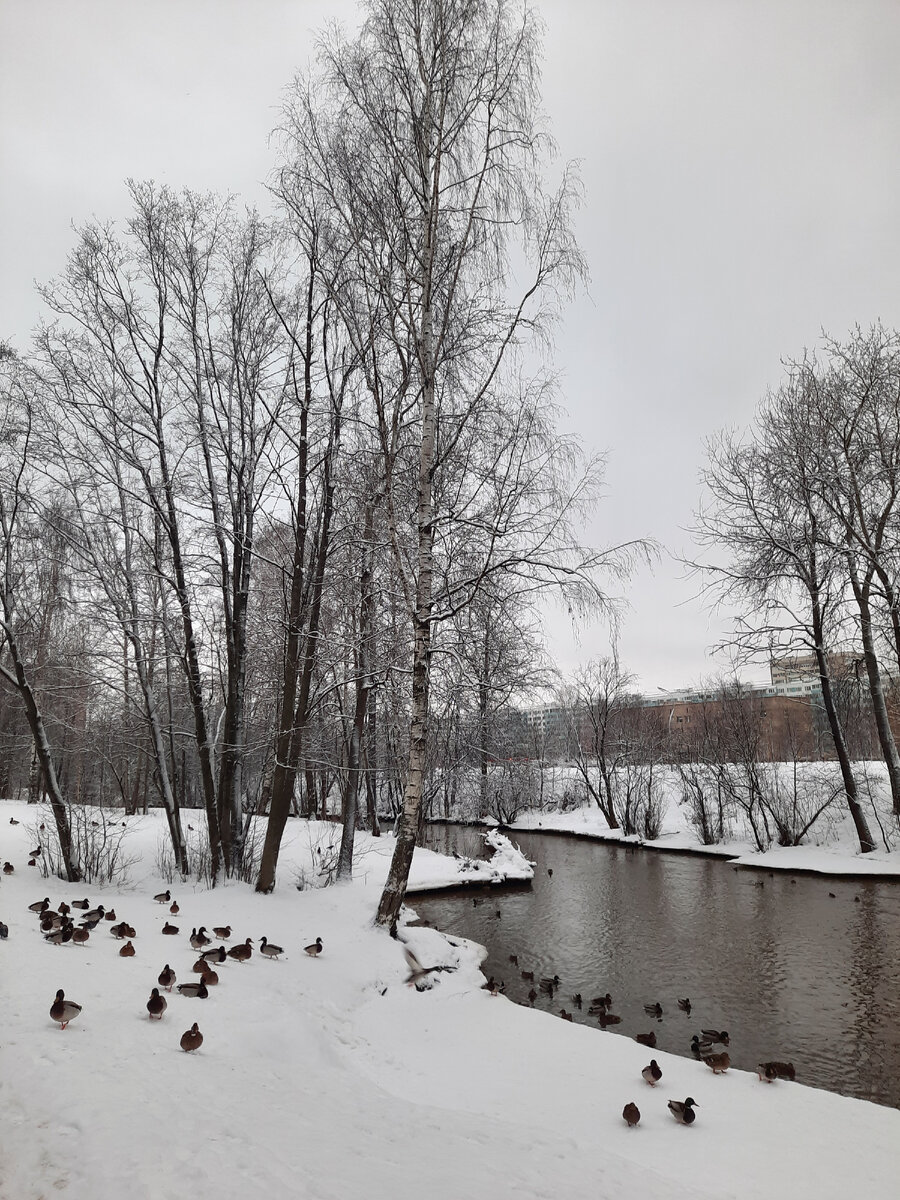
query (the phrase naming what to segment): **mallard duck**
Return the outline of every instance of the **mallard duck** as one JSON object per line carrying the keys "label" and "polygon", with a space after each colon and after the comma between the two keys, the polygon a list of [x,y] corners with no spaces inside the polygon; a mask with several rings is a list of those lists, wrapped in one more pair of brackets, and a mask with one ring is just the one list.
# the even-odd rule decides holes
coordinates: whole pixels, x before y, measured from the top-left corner
{"label": "mallard duck", "polygon": [[148,1000],[146,1005],[150,1019],[156,1018],[161,1020],[163,1014],[166,1010],[167,1006],[167,1001],[160,993],[158,988],[154,987]]}
{"label": "mallard duck", "polygon": [[207,963],[222,963],[226,961],[227,954],[223,945],[216,948],[204,951],[200,954],[200,958]]}
{"label": "mallard duck", "polygon": [[49,898],[45,897],[43,900],[33,903],[28,906],[28,911],[30,911],[41,915],[49,906]]}
{"label": "mallard duck", "polygon": [[70,913],[70,906],[64,902],[60,902],[58,906],[58,911],[60,915],[66,916]]}
{"label": "mallard duck", "polygon": [[608,992],[604,995],[595,996],[590,1002],[592,1006],[598,1006],[608,1008],[612,1006],[612,996]]}
{"label": "mallard duck", "polygon": [[105,912],[104,919],[109,922],[116,921],[117,917],[114,909]]}
{"label": "mallard duck", "polygon": [[314,942],[304,947],[304,952],[311,957],[316,957],[323,951],[323,943],[321,937],[317,937]]}
{"label": "mallard duck", "polygon": [[99,918],[91,920],[84,919],[80,921],[80,925],[82,928],[86,928],[90,931],[94,930],[99,923]]}
{"label": "mallard duck", "polygon": [[4,923],[0,921],[0,940],[4,940],[8,938],[8,926]]}
{"label": "mallard duck", "polygon": [[190,943],[193,948],[198,951],[209,945],[212,939],[206,936],[206,926],[201,926],[199,930],[193,929],[190,939]]}
{"label": "mallard duck", "polygon": [[608,1025],[620,1024],[622,1020],[621,1016],[607,1012],[604,1008],[597,1016],[598,1024],[605,1029]]}
{"label": "mallard duck", "polygon": [[423,965],[409,946],[403,945],[403,953],[410,971],[404,982],[408,985],[414,985],[418,991],[424,991],[431,987],[429,976],[433,974],[454,969],[440,964],[427,967]]}
{"label": "mallard duck", "polygon": [[164,891],[166,892],[154,895],[153,900],[159,903],[168,903],[171,899],[171,895],[169,890]]}
{"label": "mallard duck", "polygon": [[31,857],[35,858],[42,854],[42,847],[39,845],[38,847],[28,852]]}
{"label": "mallard duck", "polygon": [[528,997],[529,1003],[533,1006],[536,999],[538,995],[537,991],[532,987],[528,993]]}
{"label": "mallard duck", "polygon": [[692,1007],[690,998],[679,998],[677,1001],[679,1009],[690,1015]]}
{"label": "mallard duck", "polygon": [[192,973],[203,975],[207,973],[210,969],[209,964],[202,958],[198,958],[194,963],[191,969]]}
{"label": "mallard duck", "polygon": [[518,956],[514,954],[509,956],[509,962],[514,965],[518,965]]}
{"label": "mallard duck", "polygon": [[723,1073],[729,1069],[731,1062],[729,1054],[725,1051],[723,1052],[710,1054],[703,1056],[702,1060],[707,1066],[711,1068],[714,1074]]}
{"label": "mallard duck", "polygon": [[130,939],[125,945],[120,948],[119,953],[119,957],[131,957],[135,956],[136,951]]}
{"label": "mallard duck", "polygon": [[14,873],[14,866],[9,861],[4,861],[2,870],[4,874],[10,874]]}
{"label": "mallard duck", "polygon": [[719,1043],[727,1047],[730,1043],[729,1033],[725,1030],[720,1031],[713,1029],[707,1029],[705,1028],[701,1030],[704,1039],[713,1044]]}
{"label": "mallard duck", "polygon": [[685,1125],[689,1125],[693,1123],[695,1119],[694,1107],[699,1107],[693,1098],[687,1097],[684,1102],[670,1100],[668,1103],[668,1108],[677,1122]]}
{"label": "mallard duck", "polygon": [[103,919],[105,912],[103,905],[98,905],[96,908],[85,912],[84,921],[91,921],[96,923]]}
{"label": "mallard duck", "polygon": [[164,968],[158,977],[158,984],[171,993],[172,988],[176,981],[176,975],[169,965],[165,964]]}
{"label": "mallard duck", "polygon": [[213,927],[213,933],[215,936],[224,940],[230,940],[231,936],[231,925],[226,925],[228,926]]}
{"label": "mallard duck", "polygon": [[42,933],[46,934],[62,927],[65,922],[63,917],[49,909],[40,917],[40,928]]}
{"label": "mallard duck", "polygon": [[127,925],[125,921],[112,926],[109,931],[113,937],[119,940],[125,940]]}
{"label": "mallard duck", "polygon": [[9,824],[14,826],[19,824],[20,822],[16,819],[10,816],[9,820]]}
{"label": "mallard duck", "polygon": [[180,909],[178,903],[174,900],[171,905],[169,910],[171,914],[176,915],[179,913]]}
{"label": "mallard duck", "polygon": [[541,990],[552,993],[554,989],[558,987],[561,982],[559,976],[555,974],[553,977],[541,977],[539,987],[540,985]]}
{"label": "mallard duck", "polygon": [[183,1034],[180,1040],[180,1045],[183,1051],[190,1052],[197,1050],[203,1044],[203,1036],[195,1022],[190,1029]]}
{"label": "mallard duck", "polygon": [[45,941],[55,945],[60,945],[68,942],[73,938],[74,928],[71,924],[67,924],[45,935]]}
{"label": "mallard duck", "polygon": [[27,865],[30,867],[34,867],[38,864],[36,864],[36,860],[33,858],[29,858],[28,861]]}
{"label": "mallard duck", "polygon": [[635,1103],[631,1102],[624,1106],[622,1116],[630,1128],[636,1127],[640,1120],[640,1111]]}
{"label": "mallard duck", "polygon": [[768,1062],[758,1064],[757,1068],[758,1080],[772,1083],[778,1078],[778,1074],[773,1063]]}
{"label": "mallard duck", "polygon": [[534,981],[534,971],[526,971],[522,970],[521,973],[521,979],[528,981]]}
{"label": "mallard duck", "polygon": [[582,997],[580,993],[575,993],[571,998],[572,1004],[580,1010],[582,1007]]}
{"label": "mallard duck", "polygon": [[635,1035],[635,1040],[640,1043],[650,1048],[655,1048],[657,1044],[656,1032],[652,1031],[648,1033]]}
{"label": "mallard duck", "polygon": [[179,993],[189,998],[199,998],[204,999],[208,997],[208,991],[205,983],[201,977],[200,983],[188,983],[177,985],[177,989]]}
{"label": "mallard duck", "polygon": [[56,998],[50,1009],[50,1016],[52,1020],[60,1024],[61,1029],[65,1029],[69,1022],[79,1016],[82,1010],[82,1006],[74,1002],[65,1000],[64,990],[59,989],[56,994]]}
{"label": "mallard duck", "polygon": [[240,962],[244,962],[250,959],[252,955],[251,940],[248,936],[244,943],[236,945],[227,951],[227,956],[232,958]]}
{"label": "mallard duck", "polygon": [[647,1015],[651,1015],[661,1019],[663,1015],[663,1010],[661,1005],[658,1001],[652,1004],[644,1004],[644,1010]]}
{"label": "mallard duck", "polygon": [[166,922],[162,929],[162,933],[166,935],[177,935],[179,932],[179,927]]}
{"label": "mallard duck", "polygon": [[560,1014],[561,1018],[570,1022],[573,1022],[573,1014],[563,1008],[560,1010]]}
{"label": "mallard duck", "polygon": [[[269,942],[264,935],[260,941],[259,952],[266,957],[270,959],[276,959],[284,952],[283,948],[279,946]],[[220,961],[224,961],[225,955],[224,948],[222,948],[222,957]]]}
{"label": "mallard duck", "polygon": [[662,1072],[656,1060],[652,1058],[650,1062],[642,1071],[642,1077],[649,1085],[655,1087],[662,1076]]}
{"label": "mallard duck", "polygon": [[206,971],[202,976],[202,980],[208,988],[219,984],[219,976],[215,971],[208,967]]}
{"label": "mallard duck", "polygon": [[705,1055],[712,1051],[712,1044],[708,1041],[701,1041],[697,1035],[693,1035],[690,1046],[690,1050],[693,1057],[699,1060]]}
{"label": "mallard duck", "polygon": [[71,907],[87,911],[90,907],[89,899],[85,898],[86,899],[72,901]]}
{"label": "mallard duck", "polygon": [[75,945],[83,945],[89,940],[90,932],[88,928],[81,927],[73,929],[71,940]]}

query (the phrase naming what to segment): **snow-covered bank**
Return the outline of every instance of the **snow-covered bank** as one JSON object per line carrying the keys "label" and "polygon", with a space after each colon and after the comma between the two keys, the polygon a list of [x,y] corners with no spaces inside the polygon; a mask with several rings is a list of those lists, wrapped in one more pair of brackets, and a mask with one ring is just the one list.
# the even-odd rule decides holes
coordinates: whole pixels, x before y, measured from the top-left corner
{"label": "snow-covered bank", "polygon": [[[561,833],[665,851],[687,852],[729,859],[742,866],[847,876],[900,878],[900,832],[890,810],[889,797],[881,795],[880,813],[868,813],[874,836],[882,843],[886,837],[890,850],[883,846],[872,853],[860,855],[852,821],[837,802],[809,832],[803,845],[792,847],[773,846],[763,852],[757,850],[750,839],[739,837],[708,845],[701,842],[691,822],[689,807],[679,802],[675,773],[668,769],[663,776],[664,809],[660,837],[651,840],[623,835],[621,830],[611,830],[597,805],[586,803],[576,807],[561,804],[522,813],[503,827],[510,830]],[[878,786],[878,775],[884,773],[883,764],[869,763],[865,766],[873,782],[872,792],[887,792]]]}
{"label": "snow-covered bank", "polygon": [[[476,1187],[503,1198],[636,1197],[657,1200],[693,1197],[886,1197],[895,1195],[900,1113],[785,1082],[768,1085],[737,1071],[718,1078],[697,1062],[659,1053],[663,1082],[652,1090],[640,1078],[650,1053],[634,1042],[491,998],[482,988],[480,947],[421,927],[401,930],[423,963],[455,966],[423,994],[403,985],[408,970],[400,946],[371,923],[392,844],[360,853],[356,884],[298,892],[291,881],[327,855],[318,833],[292,821],[278,890],[267,898],[238,883],[212,891],[176,883],[177,917],[151,897],[166,886],[152,870],[161,823],[155,815],[133,821],[127,851],[139,857],[130,883],[117,889],[69,886],[26,867],[31,809],[0,803],[0,858],[13,862],[15,874],[0,877],[0,918],[10,929],[0,948],[2,1029],[0,1197],[27,1200],[54,1194],[74,1200],[166,1200],[191,1194],[223,1200],[363,1200],[458,1200]],[[148,1021],[145,1003],[165,962],[187,981],[196,955],[187,942],[192,927],[232,924],[231,944],[263,935],[286,948],[283,960],[222,963],[219,984],[204,1002],[170,994],[162,1022]],[[125,959],[102,921],[84,948],[45,945],[28,905],[46,895],[53,901],[89,896],[135,926],[135,958]],[[48,1018],[50,1003],[59,987],[85,1010],[63,1033]],[[698,1101],[696,1126],[686,1129],[670,1119],[665,1101],[690,1094]],[[195,1020],[205,1035],[201,1051],[189,1056],[178,1049],[179,1036]],[[620,1111],[632,1099],[644,1114],[637,1130],[627,1129]],[[314,960],[301,952],[318,934],[325,950]],[[167,919],[181,928],[177,938],[160,933]]]}

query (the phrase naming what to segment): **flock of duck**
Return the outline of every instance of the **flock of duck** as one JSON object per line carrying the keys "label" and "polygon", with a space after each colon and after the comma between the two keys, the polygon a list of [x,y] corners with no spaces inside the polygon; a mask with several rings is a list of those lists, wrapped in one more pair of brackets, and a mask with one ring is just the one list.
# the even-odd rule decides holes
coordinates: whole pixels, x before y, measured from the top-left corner
{"label": "flock of duck", "polygon": [[[162,1020],[169,1003],[160,988],[169,993],[177,986],[177,991],[186,998],[207,999],[210,988],[218,984],[219,977],[215,967],[230,960],[245,963],[253,955],[253,939],[248,937],[226,950],[224,943],[232,939],[231,925],[213,927],[211,933],[222,943],[215,948],[205,926],[192,928],[189,940],[191,948],[199,955],[191,969],[199,979],[178,984],[175,971],[166,963],[150,993],[146,1006],[150,1020]],[[88,899],[60,902],[54,910],[48,896],[28,906],[29,911],[37,915],[45,942],[58,946],[70,943],[75,946],[84,946],[101,921],[117,922],[116,912],[101,905],[92,908]],[[64,990],[59,989],[49,1011],[50,1017],[63,1030],[82,1013],[82,1005],[66,997]],[[110,935],[124,943],[119,950],[120,957],[134,957],[136,952],[132,941],[137,936],[135,928],[124,921],[109,925]],[[203,1044],[203,1035],[196,1022],[181,1035],[180,1046],[186,1052],[196,1051]],[[257,950],[265,958],[278,959],[285,950],[262,936]],[[179,914],[179,905],[167,890],[152,897],[158,904],[169,904],[169,915]],[[315,958],[323,951],[322,937],[318,938],[303,948],[308,956]],[[167,919],[162,929],[162,935],[176,936],[181,930]],[[84,913],[76,925],[72,910]]]}
{"label": "flock of duck", "polygon": [[[729,1052],[730,1036],[727,1030],[704,1028],[692,1037],[690,1048],[692,1055],[711,1069],[714,1075],[725,1073],[732,1066]],[[522,980],[531,984],[527,997],[528,1004],[533,1006],[540,993],[546,993],[551,1003],[561,984],[559,974],[536,978],[532,970],[520,970]],[[596,1017],[600,1026],[604,1028],[621,1023],[622,1017],[612,1012],[613,1001],[610,992],[592,997],[587,1008],[588,1014]],[[759,1080],[772,1084],[776,1079],[795,1080],[796,1072],[792,1063],[773,1060],[757,1064],[757,1072]],[[700,1106],[689,1095],[684,1101],[670,1100],[667,1107],[675,1120],[684,1125],[692,1125],[696,1119],[695,1108]],[[643,1080],[654,1088],[663,1076],[655,1057],[641,1072]],[[633,1101],[624,1106],[622,1115],[629,1127],[635,1127],[640,1121],[640,1111]],[[505,994],[506,984],[491,975],[484,987],[493,996]],[[665,1014],[661,1002],[655,1001],[643,1005],[644,1013],[661,1021]],[[656,1032],[637,1033],[634,1040],[652,1050],[657,1044]],[[678,1009],[690,1017],[692,1010],[691,999],[677,998]],[[582,1011],[584,1002],[581,992],[571,996],[572,1007]],[[574,1021],[573,1012],[562,1007],[558,1014],[565,1020]],[[519,967],[518,955],[509,955],[510,964]]]}

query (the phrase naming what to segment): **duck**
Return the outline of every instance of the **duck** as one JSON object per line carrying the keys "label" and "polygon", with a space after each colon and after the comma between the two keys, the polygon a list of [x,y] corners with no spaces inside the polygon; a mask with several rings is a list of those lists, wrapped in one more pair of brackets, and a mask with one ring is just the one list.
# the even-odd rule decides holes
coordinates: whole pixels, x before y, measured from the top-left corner
{"label": "duck", "polygon": [[662,1018],[663,1014],[663,1010],[661,1005],[658,1001],[652,1004],[644,1004],[644,1010],[647,1015],[655,1016],[658,1018]]}
{"label": "duck", "polygon": [[655,1048],[657,1044],[656,1032],[652,1031],[646,1034],[639,1034],[635,1035],[635,1040],[640,1043],[650,1048]]}
{"label": "duck", "polygon": [[608,1025],[620,1024],[622,1020],[621,1016],[607,1012],[606,1010],[602,1010],[597,1016],[598,1024],[605,1029]]}
{"label": "duck", "polygon": [[105,912],[103,905],[98,905],[96,908],[85,912],[84,921],[92,921],[96,923],[103,919]]}
{"label": "duck", "polygon": [[42,847],[39,845],[38,847],[28,852],[30,857],[37,858],[42,852]]}
{"label": "duck", "polygon": [[560,1009],[560,1014],[561,1018],[570,1022],[573,1022],[573,1013],[564,1009]]}
{"label": "duck", "polygon": [[180,1040],[181,1049],[186,1052],[191,1052],[199,1049],[203,1042],[203,1036],[195,1021],[190,1030],[184,1032]]}
{"label": "duck", "polygon": [[528,993],[528,999],[532,1007],[538,995],[537,991],[532,987]]}
{"label": "duck", "polygon": [[84,927],[74,928],[73,930],[71,939],[74,945],[85,945],[90,936],[90,930]]}
{"label": "duck", "polygon": [[71,940],[73,936],[74,928],[71,924],[67,924],[45,935],[45,941],[55,945],[61,945]]}
{"label": "duck", "polygon": [[202,958],[198,958],[194,963],[191,969],[192,973],[203,975],[207,973],[210,969],[209,964]]}
{"label": "duck", "polygon": [[218,963],[222,963],[226,961],[227,954],[223,945],[217,948],[207,950],[200,953],[200,958],[205,962],[209,963],[213,962]]}
{"label": "duck", "polygon": [[9,861],[4,861],[2,869],[4,874],[10,874],[14,873],[14,866]]}
{"label": "duck", "polygon": [[189,998],[199,998],[204,999],[208,997],[208,990],[202,977],[199,983],[187,983],[178,985],[177,989],[179,993]]}
{"label": "duck", "polygon": [[729,1033],[725,1030],[720,1031],[713,1029],[707,1029],[705,1028],[701,1030],[704,1039],[714,1044],[719,1043],[727,1047],[730,1043]]}
{"label": "duck", "polygon": [[116,921],[117,917],[114,908],[105,913],[104,919],[111,922]]}
{"label": "duck", "polygon": [[518,965],[518,956],[514,954],[509,956],[509,962],[514,965]]}
{"label": "duck", "polygon": [[82,928],[86,928],[90,931],[96,928],[99,923],[100,918],[90,920],[86,919],[80,920],[80,925]]}
{"label": "duck", "polygon": [[65,922],[63,917],[51,910],[47,910],[40,918],[40,928],[42,933],[46,934],[62,927]]}
{"label": "duck", "polygon": [[323,943],[321,937],[317,937],[314,942],[304,947],[304,952],[311,957],[316,957],[323,951]]}
{"label": "duck", "polygon": [[171,993],[172,988],[176,981],[176,975],[169,965],[165,964],[164,968],[158,977],[158,984]]}
{"label": "duck", "polygon": [[496,980],[492,975],[487,983],[482,987],[493,997],[497,997],[505,992],[505,984],[501,981]]}
{"label": "duck", "polygon": [[73,900],[70,907],[87,911],[90,907],[89,900],[86,898],[82,900]]}
{"label": "duck", "polygon": [[50,1016],[52,1020],[60,1024],[61,1029],[65,1029],[69,1022],[79,1016],[83,1006],[72,1001],[67,1001],[63,990],[59,989],[56,994],[56,998],[50,1009]]}
{"label": "duck", "polygon": [[[267,938],[263,936],[260,941],[259,952],[266,957],[273,960],[279,957],[284,951],[282,947],[268,942]],[[225,955],[223,948],[222,953],[222,959],[219,961],[224,961]]]}
{"label": "duck", "polygon": [[623,1118],[631,1129],[635,1127],[639,1124],[641,1114],[637,1106],[634,1102],[630,1102],[624,1106],[622,1114]]}
{"label": "duck", "polygon": [[130,939],[125,945],[120,948],[119,953],[119,957],[133,957],[136,953],[135,949]]}
{"label": "duck", "polygon": [[609,1008],[612,1006],[612,996],[607,992],[606,994],[593,997],[590,1002],[592,1006],[599,1006]]}
{"label": "duck", "polygon": [[215,971],[208,967],[206,971],[201,977],[208,988],[219,984],[219,976]]}
{"label": "duck", "polygon": [[236,945],[227,951],[227,956],[232,958],[240,962],[244,962],[250,959],[252,955],[251,943],[251,939],[247,938],[244,943]]}
{"label": "duck", "polygon": [[231,936],[231,925],[225,925],[227,926],[213,927],[213,934],[217,937],[224,940],[230,940]]}
{"label": "duck", "polygon": [[8,926],[0,920],[0,940],[4,940],[8,938],[8,932],[9,934]]}
{"label": "duck", "polygon": [[757,1068],[758,1080],[772,1083],[778,1078],[778,1074],[772,1061],[758,1064]]}
{"label": "duck", "polygon": [[33,903],[28,906],[28,911],[30,911],[41,915],[49,906],[49,898],[45,897],[43,900]]}
{"label": "duck", "polygon": [[695,1120],[694,1108],[699,1106],[693,1098],[689,1096],[683,1102],[671,1100],[668,1103],[669,1110],[676,1121],[684,1125],[691,1125]]}
{"label": "duck", "polygon": [[167,1001],[160,993],[158,988],[154,987],[148,1000],[146,1006],[150,1019],[156,1018],[160,1020],[167,1007]]}
{"label": "duck", "polygon": [[651,1059],[650,1063],[642,1070],[642,1076],[646,1083],[654,1087],[658,1083],[662,1076],[662,1071],[655,1059]]}
{"label": "duck", "polygon": [[691,1053],[698,1061],[713,1050],[713,1043],[707,1040],[701,1040],[697,1035],[693,1035],[690,1046]]}
{"label": "duck", "polygon": [[677,1002],[679,1009],[690,1015],[692,1007],[690,998],[679,998]]}
{"label": "duck", "polygon": [[68,916],[70,910],[70,906],[64,902],[60,902],[57,909],[58,913],[64,916]]}
{"label": "duck", "polygon": [[171,914],[176,915],[179,913],[180,909],[177,901],[173,901],[171,905],[169,910]]}
{"label": "duck", "polygon": [[10,816],[9,820],[9,824],[14,826],[19,824],[20,822],[16,819]]}
{"label": "duck", "polygon": [[556,973],[553,977],[542,977],[540,980],[540,988],[544,991],[551,992],[558,987],[561,981],[559,977]]}
{"label": "duck", "polygon": [[526,971],[522,970],[520,974],[522,979],[528,981],[534,981],[534,971]]}
{"label": "duck", "polygon": [[153,900],[159,903],[169,903],[171,899],[171,895],[169,890],[164,891],[166,892],[154,895]]}
{"label": "duck", "polygon": [[731,1062],[729,1054],[725,1051],[723,1052],[710,1054],[703,1056],[702,1060],[706,1065],[712,1069],[714,1074],[723,1073],[729,1069]]}
{"label": "duck", "polygon": [[582,1007],[582,997],[580,993],[576,993],[571,997],[571,1001],[575,1007],[576,1007],[580,1010]]}
{"label": "duck", "polygon": [[110,934],[114,937],[120,940],[124,940],[126,936],[126,930],[127,926],[124,921],[110,927]]}
{"label": "duck", "polygon": [[166,935],[176,935],[180,932],[178,927],[166,921],[162,929],[162,933]]}
{"label": "duck", "polygon": [[201,926],[199,930],[193,929],[190,939],[190,943],[193,948],[199,951],[204,947],[209,945],[212,939],[206,936],[206,926]]}
{"label": "duck", "polygon": [[34,867],[38,864],[36,864],[36,860],[33,858],[29,858],[28,861],[27,865],[30,867]]}
{"label": "duck", "polygon": [[767,1064],[774,1069],[777,1078],[793,1081],[796,1079],[796,1072],[794,1066],[791,1062],[785,1062],[773,1061]]}

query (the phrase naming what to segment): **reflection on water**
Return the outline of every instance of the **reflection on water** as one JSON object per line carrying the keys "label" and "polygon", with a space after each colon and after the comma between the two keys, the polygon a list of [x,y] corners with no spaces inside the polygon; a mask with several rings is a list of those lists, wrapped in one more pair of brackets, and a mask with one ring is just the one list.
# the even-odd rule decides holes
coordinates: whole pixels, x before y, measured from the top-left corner
{"label": "reflection on water", "polygon": [[[488,893],[484,891],[410,898],[421,918],[442,929],[474,939],[489,949],[484,971],[506,981],[506,996],[524,1003],[531,985],[519,974],[560,975],[563,984],[552,1001],[542,992],[535,1004],[550,1011],[572,1008],[571,996],[580,991],[586,1004],[574,1019],[595,1025],[587,1013],[588,998],[609,991],[622,1021],[613,1032],[629,1036],[655,1029],[660,1049],[687,1055],[692,1034],[709,1027],[729,1030],[733,1065],[752,1071],[760,1060],[791,1060],[804,1083],[900,1107],[900,883],[838,880],[739,870],[722,861],[629,849],[586,840],[539,834],[517,834],[512,838],[537,865],[532,889]],[[457,826],[431,826],[427,843],[436,850],[483,856],[483,836],[478,830]],[[645,1016],[642,1005],[659,1001],[665,1013],[661,1021]],[[677,997],[691,998],[691,1016],[678,1010]]]}

